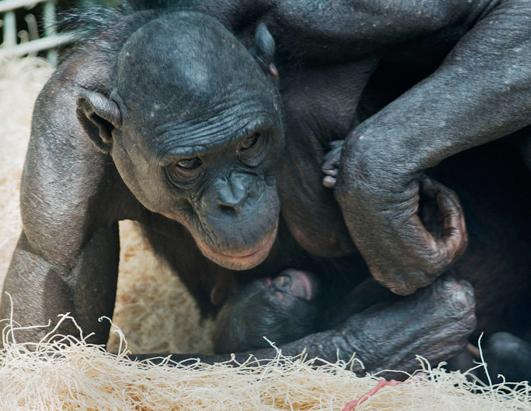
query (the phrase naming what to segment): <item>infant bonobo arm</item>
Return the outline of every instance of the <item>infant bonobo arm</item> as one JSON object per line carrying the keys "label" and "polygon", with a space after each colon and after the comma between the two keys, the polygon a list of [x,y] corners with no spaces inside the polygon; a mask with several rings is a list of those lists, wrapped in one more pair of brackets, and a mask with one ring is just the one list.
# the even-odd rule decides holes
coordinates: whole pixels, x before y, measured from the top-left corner
{"label": "infant bonobo arm", "polygon": [[[113,184],[113,175],[107,168],[108,160],[92,146],[76,118],[76,97],[81,90],[65,81],[56,73],[42,91],[36,103],[32,127],[32,132],[24,169],[21,190],[21,206],[23,229],[5,280],[0,315],[3,319],[9,317],[11,306],[5,291],[10,294],[13,302],[14,320],[25,326],[46,324],[49,320],[56,321],[58,314],[69,312],[74,316],[86,334],[96,332],[92,342],[105,344],[109,326],[107,322],[99,324],[97,320],[100,316],[112,316],[115,296],[119,251],[118,226],[112,216],[120,211],[111,206],[116,199],[110,196],[118,195]],[[16,334],[17,341],[34,341],[50,330],[32,330]],[[76,329],[66,328],[60,332],[76,334]]]}
{"label": "infant bonobo arm", "polygon": [[[461,2],[462,6],[448,2],[431,1],[421,3],[432,8],[428,16],[440,16],[439,8],[454,10],[458,16],[462,8],[470,8],[471,14],[462,15],[472,28],[461,39],[436,72],[357,127],[347,137],[342,151],[335,192],[353,240],[368,263],[373,276],[396,293],[408,294],[430,283],[462,253],[466,243],[466,237],[455,227],[451,227],[441,241],[436,241],[425,228],[418,217],[419,179],[423,171],[459,152],[508,135],[531,124],[531,3],[526,0],[510,0],[501,2]],[[420,12],[420,20],[427,24],[430,19]],[[421,2],[407,1],[398,4],[409,5]],[[480,14],[476,14],[482,4],[486,5]],[[380,12],[376,3],[376,13]]]}
{"label": "infant bonobo arm", "polygon": [[[475,327],[475,308],[473,290],[469,283],[444,278],[437,281],[431,286],[413,295],[390,304],[376,307],[351,316],[347,321],[334,329],[309,335],[296,341],[278,346],[284,355],[298,355],[305,349],[309,358],[318,357],[325,361],[334,362],[338,359],[348,361],[354,353],[363,363],[363,367],[355,363],[353,369],[358,374],[389,369],[412,371],[418,368],[417,355],[421,355],[434,364],[446,360],[461,351],[467,343],[467,338]],[[244,361],[252,354],[258,359],[267,360],[276,357],[276,351],[270,347],[235,354],[235,360]],[[231,354],[208,356],[184,354],[171,356],[172,360],[179,361],[194,357],[210,363],[231,360]],[[149,358],[153,355],[137,355],[132,357],[138,359]]]}

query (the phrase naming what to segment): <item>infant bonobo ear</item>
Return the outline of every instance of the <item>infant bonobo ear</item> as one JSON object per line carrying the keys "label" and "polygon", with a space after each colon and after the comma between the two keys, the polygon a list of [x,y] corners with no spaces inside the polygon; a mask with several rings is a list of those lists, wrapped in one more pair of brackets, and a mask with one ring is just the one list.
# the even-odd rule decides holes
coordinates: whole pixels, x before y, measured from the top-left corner
{"label": "infant bonobo ear", "polygon": [[97,92],[85,90],[78,96],[76,114],[82,126],[92,141],[99,150],[105,153],[109,153],[112,143],[112,132],[114,128],[120,127],[122,122],[121,115],[118,105],[111,99]]}
{"label": "infant bonobo ear", "polygon": [[274,65],[275,46],[275,42],[273,37],[264,23],[260,23],[257,27],[255,34],[254,45],[251,52],[266,74],[271,75],[274,79],[278,78],[279,74],[275,64]]}

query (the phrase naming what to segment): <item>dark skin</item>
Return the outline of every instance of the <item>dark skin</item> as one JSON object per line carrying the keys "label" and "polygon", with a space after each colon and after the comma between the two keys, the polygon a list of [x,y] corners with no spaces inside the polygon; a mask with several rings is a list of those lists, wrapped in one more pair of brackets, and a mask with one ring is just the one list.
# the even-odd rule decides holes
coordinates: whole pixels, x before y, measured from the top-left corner
{"label": "dark skin", "polygon": [[[317,272],[315,266],[344,263],[349,278],[363,272],[365,258],[374,277],[396,293],[407,294],[430,283],[464,251],[467,239],[459,203],[444,186],[438,186],[437,202],[443,214],[441,236],[421,224],[417,212],[421,170],[460,151],[509,134],[529,124],[528,117],[528,65],[522,63],[517,75],[506,66],[527,58],[528,23],[523,17],[531,6],[517,2],[402,2],[390,9],[375,1],[325,7],[302,1],[262,2],[182,2],[183,11],[141,11],[106,21],[102,32],[67,59],[44,88],[37,102],[22,184],[23,230],[4,287],[13,297],[16,320],[39,325],[63,312],[73,312],[86,333],[94,331],[94,342],[105,343],[109,327],[96,322],[101,315],[113,315],[118,259],[117,220],[139,220],[156,249],[179,274],[205,313],[214,312],[234,285],[294,267]],[[413,353],[423,354],[435,363],[461,350],[474,326],[473,299],[466,283],[446,283],[385,308],[355,315],[337,327],[283,345],[284,353],[298,353],[305,347],[310,355],[332,360],[357,352],[369,371],[392,367],[411,370],[416,364]],[[505,84],[502,91],[468,81],[470,63],[465,55],[486,43],[498,55],[493,67],[490,56],[478,56],[494,84]],[[334,193],[322,186],[321,167],[332,141],[346,137]],[[384,106],[434,70],[452,48],[464,64],[446,61],[440,71],[395,101],[412,116],[420,105],[419,117],[403,122],[403,109],[396,109],[398,120]],[[389,76],[387,69],[400,60],[409,76]],[[451,102],[435,94],[451,78]],[[414,327],[405,327],[412,322],[412,306],[425,306]],[[380,75],[395,85],[394,90],[370,83]],[[490,45],[493,30],[509,30],[511,34]],[[372,120],[375,112],[386,114],[387,130]],[[355,138],[358,129],[380,133],[376,138]],[[451,126],[438,138],[441,114]],[[509,101],[495,117],[493,100]],[[259,357],[270,358],[274,350],[254,350]],[[33,329],[20,338],[37,339],[40,332]],[[415,57],[428,48],[429,53],[420,65]],[[10,310],[3,298],[2,316]],[[493,14],[500,18],[495,25],[489,23]],[[468,130],[468,124],[476,124],[481,130]],[[358,141],[368,141],[369,146],[357,147]],[[387,144],[395,135],[399,144]],[[396,165],[396,174],[385,173]],[[373,341],[382,345],[375,352]]]}
{"label": "dark skin", "polygon": [[396,300],[396,296],[370,278],[338,301],[335,293],[320,286],[318,277],[307,271],[288,269],[273,278],[268,277],[255,280],[234,293],[223,306],[217,316],[214,337],[214,350],[218,353],[228,353],[244,351],[259,348],[269,347],[271,342],[278,344],[284,344],[306,336],[310,334],[339,326],[351,316],[375,305]]}
{"label": "dark skin", "polygon": [[[510,157],[518,164],[518,158],[511,157],[511,146],[498,144],[475,151],[471,151],[446,162],[431,172],[441,180],[456,187],[462,199],[470,233],[470,248],[451,271],[452,276],[470,281],[474,286],[476,293],[477,330],[468,341],[476,345],[480,332],[485,332],[482,346],[491,379],[497,382],[499,373],[509,381],[531,380],[530,353],[531,345],[529,341],[531,326],[528,314],[530,307],[529,269],[531,265],[530,256],[525,250],[529,245],[529,208],[531,204],[525,166],[521,161],[519,167],[502,169]],[[294,330],[302,334],[301,326],[308,326],[307,333],[333,327],[355,313],[365,314],[368,307],[375,311],[382,308],[376,303],[396,304],[383,289],[370,282],[365,282],[346,295],[336,288],[324,298],[318,297],[301,301],[290,288],[283,288],[282,298],[278,298],[278,288],[264,286],[264,281],[259,280],[234,294],[222,310],[218,322],[216,340],[224,343],[216,347],[222,353],[228,345],[233,352],[267,345],[264,335],[271,341],[281,343],[291,338],[290,332]],[[426,189],[422,198],[420,214],[425,225],[436,237],[440,228],[436,199],[429,195],[433,190],[433,179],[422,182]],[[450,368],[466,371],[475,366],[474,361],[480,360],[476,350],[465,350],[450,361]],[[328,283],[321,281],[312,285],[326,294]],[[325,278],[336,275],[325,268]],[[523,177],[514,179],[510,175],[516,171]],[[304,280],[311,283],[316,276],[310,275]],[[292,276],[290,284],[302,280]],[[346,269],[364,270],[353,265]],[[477,377],[484,378],[483,372],[479,369]],[[476,184],[481,177],[486,184]],[[249,299],[250,290],[254,291],[253,298]],[[311,321],[306,318],[308,314],[312,316]],[[324,268],[315,265],[316,270]],[[289,275],[289,271],[280,275]]]}
{"label": "dark skin", "polygon": [[228,353],[244,351],[256,348],[267,347],[269,343],[262,337],[266,337],[278,344],[291,342],[317,331],[318,316],[322,312],[322,308],[318,301],[319,288],[317,278],[308,272],[292,269],[282,271],[277,277],[259,279],[247,285],[230,298],[223,306],[217,316],[214,338],[214,350],[218,353]]}

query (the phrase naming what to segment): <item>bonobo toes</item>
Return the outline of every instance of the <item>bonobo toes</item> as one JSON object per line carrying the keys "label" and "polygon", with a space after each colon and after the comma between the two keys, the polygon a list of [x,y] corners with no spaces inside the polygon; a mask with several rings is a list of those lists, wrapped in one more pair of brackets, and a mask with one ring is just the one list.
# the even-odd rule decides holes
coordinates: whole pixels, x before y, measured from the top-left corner
{"label": "bonobo toes", "polygon": [[335,186],[340,162],[342,147],[343,149],[344,140],[335,140],[330,143],[330,150],[325,154],[323,163],[321,167],[321,170],[324,175],[322,182],[323,186],[327,188],[333,189]]}
{"label": "bonobo toes", "polygon": [[[474,292],[472,286],[467,281],[459,281],[452,278],[444,278],[411,296],[403,298],[397,302],[380,307],[376,306],[352,317],[338,329],[344,340],[343,348],[363,354],[362,360],[367,370],[374,371],[389,369],[411,371],[418,368],[417,355],[424,357],[432,364],[447,360],[462,351],[466,345],[468,337],[474,330],[476,325]],[[342,352],[344,358],[353,352]]]}

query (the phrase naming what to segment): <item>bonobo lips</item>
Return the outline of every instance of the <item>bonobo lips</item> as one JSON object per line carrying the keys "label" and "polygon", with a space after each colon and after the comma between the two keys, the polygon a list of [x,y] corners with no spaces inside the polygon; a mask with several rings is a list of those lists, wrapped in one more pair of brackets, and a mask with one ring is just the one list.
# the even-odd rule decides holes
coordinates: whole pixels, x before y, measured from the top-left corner
{"label": "bonobo lips", "polygon": [[206,244],[202,241],[195,240],[204,256],[221,266],[229,269],[238,270],[247,270],[253,268],[264,261],[267,257],[271,249],[276,238],[278,227],[278,221],[272,230],[255,246],[251,248],[235,251],[233,252],[216,250]]}

